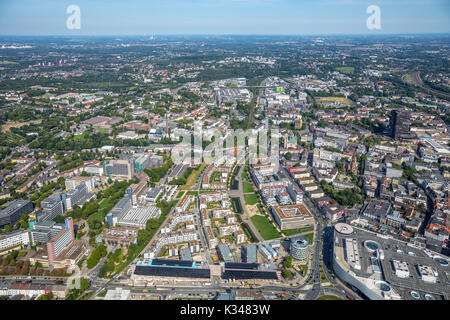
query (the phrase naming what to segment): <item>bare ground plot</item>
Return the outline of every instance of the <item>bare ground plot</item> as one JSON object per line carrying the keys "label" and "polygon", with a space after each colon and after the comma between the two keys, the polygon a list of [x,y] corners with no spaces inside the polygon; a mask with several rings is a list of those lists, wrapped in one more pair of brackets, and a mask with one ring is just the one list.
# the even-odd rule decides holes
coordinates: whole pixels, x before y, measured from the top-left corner
{"label": "bare ground plot", "polygon": [[19,128],[25,125],[34,124],[39,124],[43,121],[41,120],[31,120],[33,121],[23,122],[15,122],[4,124],[2,126],[2,131],[5,132],[10,130],[10,128]]}

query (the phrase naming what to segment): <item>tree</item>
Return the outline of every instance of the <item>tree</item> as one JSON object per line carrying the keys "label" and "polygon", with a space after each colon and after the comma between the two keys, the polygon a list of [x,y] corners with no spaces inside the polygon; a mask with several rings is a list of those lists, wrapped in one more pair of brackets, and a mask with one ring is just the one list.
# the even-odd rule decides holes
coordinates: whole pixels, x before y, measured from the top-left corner
{"label": "tree", "polygon": [[38,300],[52,300],[53,298],[53,294],[52,292],[48,292],[50,293],[39,296]]}
{"label": "tree", "polygon": [[95,249],[94,249],[90,257],[88,258],[87,263],[87,267],[90,269],[94,268],[98,263],[100,259],[106,256],[107,255],[107,251],[105,246],[104,245],[100,245]]}
{"label": "tree", "polygon": [[283,276],[285,279],[289,279],[291,276],[291,272],[287,269],[286,268],[283,272]]}
{"label": "tree", "polygon": [[342,173],[344,170],[344,166],[342,162],[341,161],[337,161],[336,163],[335,161],[335,165],[339,172]]}
{"label": "tree", "polygon": [[284,266],[287,270],[287,268],[291,268],[292,266],[292,256],[287,256],[284,261]]}
{"label": "tree", "polygon": [[284,157],[288,160],[290,161],[292,158],[292,153],[288,152],[284,154]]}

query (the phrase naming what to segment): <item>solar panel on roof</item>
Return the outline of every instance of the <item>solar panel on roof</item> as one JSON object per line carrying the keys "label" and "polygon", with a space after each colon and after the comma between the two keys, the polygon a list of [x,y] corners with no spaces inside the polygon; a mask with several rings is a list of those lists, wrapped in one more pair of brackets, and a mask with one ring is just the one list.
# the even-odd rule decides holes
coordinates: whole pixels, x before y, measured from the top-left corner
{"label": "solar panel on roof", "polygon": [[134,273],[135,275],[152,276],[170,277],[191,278],[206,278],[204,279],[210,278],[210,269],[190,268],[171,267],[157,266],[158,267],[152,266],[143,266],[137,265]]}
{"label": "solar panel on roof", "polygon": [[278,278],[276,272],[272,271],[264,271],[242,270],[237,270],[225,269],[225,270],[222,274],[222,279],[233,279],[237,280],[254,279],[277,280]]}
{"label": "solar panel on roof", "polygon": [[258,268],[258,264],[254,263],[225,263],[225,268],[230,269],[256,269]]}
{"label": "solar panel on roof", "polygon": [[151,264],[153,265],[151,266],[168,266],[177,267],[175,266],[182,267],[192,267],[193,264],[192,261],[180,260],[175,260],[157,259],[153,259]]}

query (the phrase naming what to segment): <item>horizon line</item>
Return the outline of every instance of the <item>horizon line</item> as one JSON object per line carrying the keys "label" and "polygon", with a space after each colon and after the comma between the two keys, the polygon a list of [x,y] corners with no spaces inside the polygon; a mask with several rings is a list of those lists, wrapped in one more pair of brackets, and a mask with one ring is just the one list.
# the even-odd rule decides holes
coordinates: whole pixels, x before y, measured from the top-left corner
{"label": "horizon line", "polygon": [[192,36],[199,37],[231,36],[234,37],[247,36],[254,37],[258,36],[273,37],[319,37],[342,36],[364,36],[368,37],[387,36],[435,36],[439,35],[444,36],[450,36],[450,32],[435,32],[431,33],[362,33],[358,33],[322,34],[246,34],[194,34],[153,34],[90,34],[92,35],[84,34],[71,35],[57,34],[34,35],[26,34],[0,34],[0,37],[59,37],[64,38],[101,37],[151,37],[151,36],[155,37],[159,36],[168,37]]}

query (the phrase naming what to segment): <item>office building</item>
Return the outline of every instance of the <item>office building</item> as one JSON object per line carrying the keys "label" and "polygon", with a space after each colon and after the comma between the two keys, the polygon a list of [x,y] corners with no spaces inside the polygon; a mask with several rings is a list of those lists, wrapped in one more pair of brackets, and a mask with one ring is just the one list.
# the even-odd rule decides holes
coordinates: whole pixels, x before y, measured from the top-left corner
{"label": "office building", "polygon": [[155,206],[147,206],[143,207],[134,207],[129,210],[118,219],[117,224],[124,227],[131,227],[143,229],[146,227],[146,224],[149,219],[157,219],[161,216],[161,211],[159,207]]}
{"label": "office building", "polygon": [[16,200],[6,208],[0,211],[0,228],[4,228],[7,225],[14,225],[20,220],[22,215],[25,214],[27,215],[33,211],[34,207],[32,201],[28,200]]}
{"label": "office building", "polygon": [[137,174],[141,173],[144,169],[154,167],[158,167],[163,165],[164,160],[165,159],[161,156],[146,153],[144,154],[139,154],[134,157],[133,162],[133,167]]}
{"label": "office building", "polygon": [[133,167],[130,161],[128,160],[108,160],[104,162],[104,170],[106,177],[113,179],[122,180],[128,180],[132,178],[133,176]]}
{"label": "office building", "polygon": [[71,231],[65,228],[64,229],[60,231],[56,237],[51,241],[47,242],[47,250],[49,263],[51,266],[58,255],[72,242]]}
{"label": "office building", "polygon": [[57,199],[57,198],[51,196],[46,198],[41,202],[41,203],[43,214],[42,218],[39,220],[44,221],[46,221],[53,220],[56,216],[64,214],[64,210],[63,206],[62,201]]}
{"label": "office building", "polygon": [[163,190],[161,187],[155,187],[153,188],[149,188],[148,190],[143,197],[143,200],[147,202],[157,203],[156,202],[157,200],[160,195],[162,194]]}
{"label": "office building", "polygon": [[232,262],[234,261],[233,256],[229,248],[226,244],[219,244],[217,247],[219,255],[220,255],[221,259],[222,260],[226,262]]}
{"label": "office building", "polygon": [[75,177],[67,178],[65,182],[65,185],[66,189],[73,189],[80,185],[81,184],[85,183],[88,191],[93,191],[95,187],[95,178],[93,177],[89,177],[77,176]]}
{"label": "office building", "polygon": [[257,248],[255,244],[250,244],[245,247],[245,262],[250,263],[257,263]]}
{"label": "office building", "polygon": [[33,244],[40,243],[42,244],[50,241],[60,233],[65,228],[64,224],[57,223],[53,221],[42,221],[38,222],[30,223],[31,240]]}
{"label": "office building", "polygon": [[295,260],[304,261],[307,259],[308,255],[308,243],[307,239],[301,238],[293,238],[295,239],[291,239],[290,251],[292,256]]}
{"label": "office building", "polygon": [[403,138],[408,138],[410,134],[410,114],[409,112],[397,110],[393,110],[391,113],[390,123],[391,129],[391,135],[394,140],[405,139]]}
{"label": "office building", "polygon": [[122,198],[113,208],[106,216],[106,220],[108,223],[110,227],[114,226],[118,223],[118,219],[123,215],[130,209],[132,205],[131,200],[130,198]]}
{"label": "office building", "polygon": [[66,193],[66,209],[68,210],[72,209],[74,205],[82,206],[85,202],[89,201],[95,195],[87,191],[89,190],[87,188],[86,183],[82,183],[75,188],[70,190]]}
{"label": "office building", "polygon": [[0,236],[0,252],[3,252],[12,249],[16,249],[24,245],[28,245],[30,242],[30,232],[27,230],[18,230],[20,231],[15,231],[10,233],[2,234]]}
{"label": "office building", "polygon": [[313,224],[314,220],[311,214],[304,204],[297,204],[296,205],[280,206],[273,206],[271,209],[272,217],[273,215],[275,221],[279,226],[281,230],[300,228],[306,225]]}

